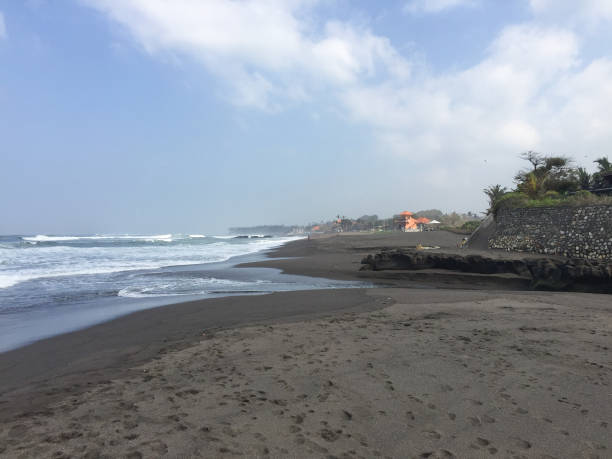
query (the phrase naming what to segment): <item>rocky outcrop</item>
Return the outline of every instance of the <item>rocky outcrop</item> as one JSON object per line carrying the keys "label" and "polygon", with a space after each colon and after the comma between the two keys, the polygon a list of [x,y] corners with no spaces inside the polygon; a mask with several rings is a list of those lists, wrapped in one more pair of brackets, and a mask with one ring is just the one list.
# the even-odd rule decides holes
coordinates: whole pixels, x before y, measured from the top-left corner
{"label": "rocky outcrop", "polygon": [[580,259],[568,259],[544,257],[512,258],[506,258],[473,254],[447,254],[436,252],[426,252],[415,250],[396,249],[385,250],[377,254],[368,256],[362,260],[362,270],[417,270],[432,269],[484,274],[511,274],[529,279],[531,288],[546,290],[570,290],[612,293],[612,263]]}

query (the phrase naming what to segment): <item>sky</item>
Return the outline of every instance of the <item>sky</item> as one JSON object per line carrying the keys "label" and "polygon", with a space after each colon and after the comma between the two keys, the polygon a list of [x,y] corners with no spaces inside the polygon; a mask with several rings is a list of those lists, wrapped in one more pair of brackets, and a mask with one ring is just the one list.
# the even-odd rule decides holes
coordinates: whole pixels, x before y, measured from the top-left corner
{"label": "sky", "polygon": [[523,166],[519,153],[529,150],[574,157],[576,163],[594,171],[593,159],[612,153],[612,0],[603,0],[321,0],[0,0],[0,234],[179,233],[224,233],[228,227],[267,224],[302,224],[330,219],[338,214],[353,217],[374,213],[384,218],[404,210],[482,211],[487,207],[483,188],[494,183],[512,187],[513,174]]}

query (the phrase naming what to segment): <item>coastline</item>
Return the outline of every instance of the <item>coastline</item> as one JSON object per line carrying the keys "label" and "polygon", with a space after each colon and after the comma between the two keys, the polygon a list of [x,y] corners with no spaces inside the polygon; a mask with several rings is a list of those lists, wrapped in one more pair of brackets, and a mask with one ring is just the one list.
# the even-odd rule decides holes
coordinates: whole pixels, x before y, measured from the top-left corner
{"label": "coastline", "polygon": [[[137,312],[93,327],[43,340],[0,355],[0,456],[49,457],[53,455],[172,456],[183,454],[210,457],[249,454],[263,456],[399,456],[448,457],[484,454],[527,456],[576,454],[605,456],[610,449],[608,425],[612,408],[605,403],[612,380],[612,366],[606,344],[612,333],[612,306],[607,295],[513,291],[465,284],[465,280],[440,280],[438,287],[415,278],[375,279],[385,285],[368,289],[311,290],[191,301]],[[295,241],[272,251],[268,259],[254,265],[278,268],[288,273],[348,280],[373,280],[370,273],[358,272],[361,256],[382,247],[413,244],[411,237],[358,235]]]}
{"label": "coastline", "polygon": [[[474,275],[474,274],[431,269],[427,270],[361,271],[363,258],[384,249],[395,248],[414,248],[418,244],[437,247],[446,254],[466,254],[466,250],[456,248],[464,236],[439,230],[434,232],[402,233],[341,233],[333,235],[323,235],[310,239],[304,239],[288,243],[269,252],[267,258],[259,261],[239,264],[238,267],[264,267],[280,269],[282,273],[349,281],[371,282],[381,286],[409,288],[486,290],[528,290],[528,284],[524,279],[508,276]],[[522,258],[534,256],[529,254],[494,251],[495,257],[503,259]],[[469,249],[470,254],[490,255],[492,251]]]}
{"label": "coastline", "polygon": [[[132,280],[136,293],[128,295],[121,293],[131,289],[111,286],[101,290],[101,295],[92,295],[86,292],[84,299],[79,299],[79,292],[66,291],[54,294],[61,300],[57,303],[53,302],[53,293],[48,300],[41,294],[41,301],[49,301],[49,305],[21,305],[16,297],[0,298],[0,304],[15,306],[3,311],[0,329],[0,353],[21,347],[43,339],[87,328],[137,311],[202,299],[241,295],[254,295],[282,291],[332,288],[345,286],[343,282],[282,274],[278,269],[265,268],[237,269],[236,264],[265,260],[267,249],[258,252],[238,255],[225,260],[191,265],[172,265],[147,271],[125,271],[130,277],[135,272],[142,278],[149,276],[163,284],[162,279],[167,279],[167,285],[185,283],[189,289],[189,282],[201,280],[199,291],[187,291],[171,294],[162,292],[139,294],[138,290],[144,287],[136,280]],[[23,289],[22,294],[27,297],[30,292]],[[69,299],[62,303],[62,294]],[[96,279],[91,279],[92,284],[96,286]],[[10,303],[17,299],[16,305]]]}
{"label": "coastline", "polygon": [[[0,353],[0,419],[0,423],[22,412],[35,411],[66,395],[59,387],[72,386],[70,393],[80,393],[89,386],[129,373],[129,369],[169,351],[187,347],[199,341],[205,331],[209,333],[219,329],[237,327],[260,323],[271,323],[320,317],[327,314],[363,311],[378,308],[380,302],[365,295],[363,288],[303,290],[267,293],[260,295],[245,294],[187,300],[155,298],[146,301],[151,306],[118,315],[107,320],[53,335]],[[306,239],[298,239],[258,254],[267,258],[280,256],[278,250],[288,245],[299,243]],[[266,260],[238,263],[228,260],[217,264],[229,269],[266,262]],[[297,271],[289,274],[309,276]]]}

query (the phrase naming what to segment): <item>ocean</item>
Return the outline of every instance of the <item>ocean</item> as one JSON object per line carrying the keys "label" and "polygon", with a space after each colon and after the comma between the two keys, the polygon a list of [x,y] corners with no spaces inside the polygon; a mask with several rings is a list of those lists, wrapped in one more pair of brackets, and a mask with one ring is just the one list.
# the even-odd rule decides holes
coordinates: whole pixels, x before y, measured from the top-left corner
{"label": "ocean", "polygon": [[201,234],[160,234],[156,235],[82,235],[74,236],[24,235],[0,236],[0,352],[15,348],[43,338],[90,326],[134,311],[194,299],[235,295],[260,294],[281,291],[332,288],[362,287],[362,284],[281,274],[279,270],[266,268],[233,268],[238,263],[262,259],[266,250],[272,249],[297,238],[252,236],[246,237],[224,236],[209,236]]}

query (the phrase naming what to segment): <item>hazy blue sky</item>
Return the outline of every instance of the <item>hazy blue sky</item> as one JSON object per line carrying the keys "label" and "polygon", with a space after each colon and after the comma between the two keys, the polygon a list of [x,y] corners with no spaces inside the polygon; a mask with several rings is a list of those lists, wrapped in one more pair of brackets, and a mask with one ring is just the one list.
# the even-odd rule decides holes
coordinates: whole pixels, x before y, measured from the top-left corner
{"label": "hazy blue sky", "polygon": [[486,207],[482,187],[495,183],[510,185],[513,172],[521,166],[518,154],[528,149],[571,155],[592,170],[592,159],[612,152],[612,0],[436,0],[360,1],[338,0],[0,0],[0,233],[191,232],[223,232],[228,226],[268,223],[304,223],[329,218],[338,213],[356,217],[366,213],[387,216],[400,211],[430,208],[480,211]]}

